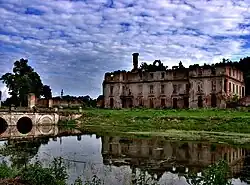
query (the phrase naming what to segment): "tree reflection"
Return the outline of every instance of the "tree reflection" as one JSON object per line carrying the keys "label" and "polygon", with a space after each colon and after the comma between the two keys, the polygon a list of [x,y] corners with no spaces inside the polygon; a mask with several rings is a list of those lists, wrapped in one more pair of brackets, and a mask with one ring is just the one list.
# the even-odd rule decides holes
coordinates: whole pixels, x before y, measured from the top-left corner
{"label": "tree reflection", "polygon": [[14,167],[19,168],[27,165],[33,157],[37,154],[39,149],[42,144],[47,144],[49,140],[49,138],[39,138],[41,139],[27,140],[21,140],[23,141],[17,140],[8,140],[0,149],[0,155],[7,157],[7,156],[10,157],[11,166]]}

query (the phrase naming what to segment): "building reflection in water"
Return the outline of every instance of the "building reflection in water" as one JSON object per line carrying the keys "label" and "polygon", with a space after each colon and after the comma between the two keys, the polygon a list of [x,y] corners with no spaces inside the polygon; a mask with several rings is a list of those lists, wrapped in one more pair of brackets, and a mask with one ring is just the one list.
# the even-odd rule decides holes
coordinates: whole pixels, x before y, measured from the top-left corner
{"label": "building reflection in water", "polygon": [[164,139],[164,137],[157,137],[149,139],[115,137],[103,136],[102,138],[102,153],[105,165],[111,163],[117,166],[124,165],[129,165],[133,168],[150,169],[150,171],[155,171],[155,174],[162,174],[167,171],[175,173],[187,173],[188,171],[199,172],[205,167],[222,159],[226,160],[230,166],[232,173],[234,176],[240,173],[243,166],[244,159],[246,155],[246,150],[241,148],[234,148],[228,145],[205,143],[207,142],[191,142],[169,141]]}

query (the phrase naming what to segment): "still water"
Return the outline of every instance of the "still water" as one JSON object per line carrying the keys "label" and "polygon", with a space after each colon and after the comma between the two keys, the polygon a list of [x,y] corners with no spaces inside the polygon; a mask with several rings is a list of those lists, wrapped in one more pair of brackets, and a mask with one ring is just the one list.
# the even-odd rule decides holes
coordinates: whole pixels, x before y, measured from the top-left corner
{"label": "still water", "polygon": [[175,141],[168,140],[163,137],[144,138],[126,137],[104,135],[100,136],[81,133],[71,130],[61,130],[57,128],[57,132],[47,137],[21,140],[14,137],[0,142],[2,146],[11,148],[11,155],[1,156],[1,160],[7,161],[16,165],[21,165],[21,163],[32,162],[39,160],[46,166],[56,157],[61,157],[63,158],[70,176],[68,182],[71,183],[80,175],[83,179],[90,178],[95,174],[104,181],[104,184],[113,185],[122,185],[131,184],[134,174],[146,173],[150,176],[155,176],[160,184],[183,185],[187,184],[183,174],[190,171],[199,172],[204,168],[213,163],[221,159],[227,160],[230,165],[230,169],[232,173],[233,184],[238,185],[248,184],[246,179],[250,179],[250,168],[248,154],[248,150],[243,148],[239,148],[224,144],[214,144],[205,142]]}

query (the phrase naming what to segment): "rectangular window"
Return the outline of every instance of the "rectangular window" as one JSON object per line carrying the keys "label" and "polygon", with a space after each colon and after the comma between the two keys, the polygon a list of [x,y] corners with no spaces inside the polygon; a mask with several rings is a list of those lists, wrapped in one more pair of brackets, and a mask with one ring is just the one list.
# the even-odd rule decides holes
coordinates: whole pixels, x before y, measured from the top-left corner
{"label": "rectangular window", "polygon": [[177,93],[177,85],[175,85],[177,84],[173,85],[173,93]]}
{"label": "rectangular window", "polygon": [[142,78],[142,74],[143,73],[139,72],[140,81]]}
{"label": "rectangular window", "polygon": [[233,78],[235,75],[235,70],[233,68]]}
{"label": "rectangular window", "polygon": [[216,91],[216,81],[214,79],[212,82],[212,91]]}
{"label": "rectangular window", "polygon": [[164,94],[165,92],[165,86],[163,85],[161,85],[161,94]]}
{"label": "rectangular window", "polygon": [[186,84],[185,90],[187,94],[188,92],[189,94],[189,84]]}
{"label": "rectangular window", "polygon": [[236,85],[236,94],[238,94],[238,85]]}
{"label": "rectangular window", "polygon": [[231,92],[231,85],[232,85],[230,81],[229,83],[229,92]]}
{"label": "rectangular window", "polygon": [[139,98],[138,100],[138,104],[139,106],[143,106],[143,102],[142,98]]}
{"label": "rectangular window", "polygon": [[239,87],[239,96],[242,96],[241,89],[242,89],[240,85]]}
{"label": "rectangular window", "polygon": [[246,96],[245,95],[245,87],[242,87],[242,97]]}
{"label": "rectangular window", "polygon": [[142,85],[138,85],[138,88],[139,94],[142,94]]}
{"label": "rectangular window", "polygon": [[229,75],[232,76],[232,71],[230,67],[229,70]]}
{"label": "rectangular window", "polygon": [[163,71],[161,74],[161,78],[164,79],[165,77],[165,73]]}
{"label": "rectangular window", "polygon": [[165,107],[165,99],[161,99],[161,106],[164,107]]}
{"label": "rectangular window", "polygon": [[152,73],[150,73],[151,80],[152,79],[154,78],[154,74]]}
{"label": "rectangular window", "polygon": [[154,91],[154,86],[152,85],[150,85],[150,93],[153,93]]}
{"label": "rectangular window", "polygon": [[216,69],[214,68],[211,69],[211,74],[214,75],[216,75]]}
{"label": "rectangular window", "polygon": [[113,86],[110,86],[110,94],[113,95]]}
{"label": "rectangular window", "polygon": [[233,84],[233,93],[235,93],[235,84]]}
{"label": "rectangular window", "polygon": [[227,92],[227,88],[228,80],[226,78],[224,81],[224,91]]}
{"label": "rectangular window", "polygon": [[198,75],[201,76],[202,74],[202,69],[200,67],[198,70]]}

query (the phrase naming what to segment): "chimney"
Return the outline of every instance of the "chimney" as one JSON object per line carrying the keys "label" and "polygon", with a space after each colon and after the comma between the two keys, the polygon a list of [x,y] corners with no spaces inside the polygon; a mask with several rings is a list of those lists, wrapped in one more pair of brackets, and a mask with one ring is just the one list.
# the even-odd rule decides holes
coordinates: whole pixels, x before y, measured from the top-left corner
{"label": "chimney", "polygon": [[133,70],[137,70],[138,68],[138,59],[139,53],[134,53],[132,54],[133,56],[133,68],[134,66]]}

